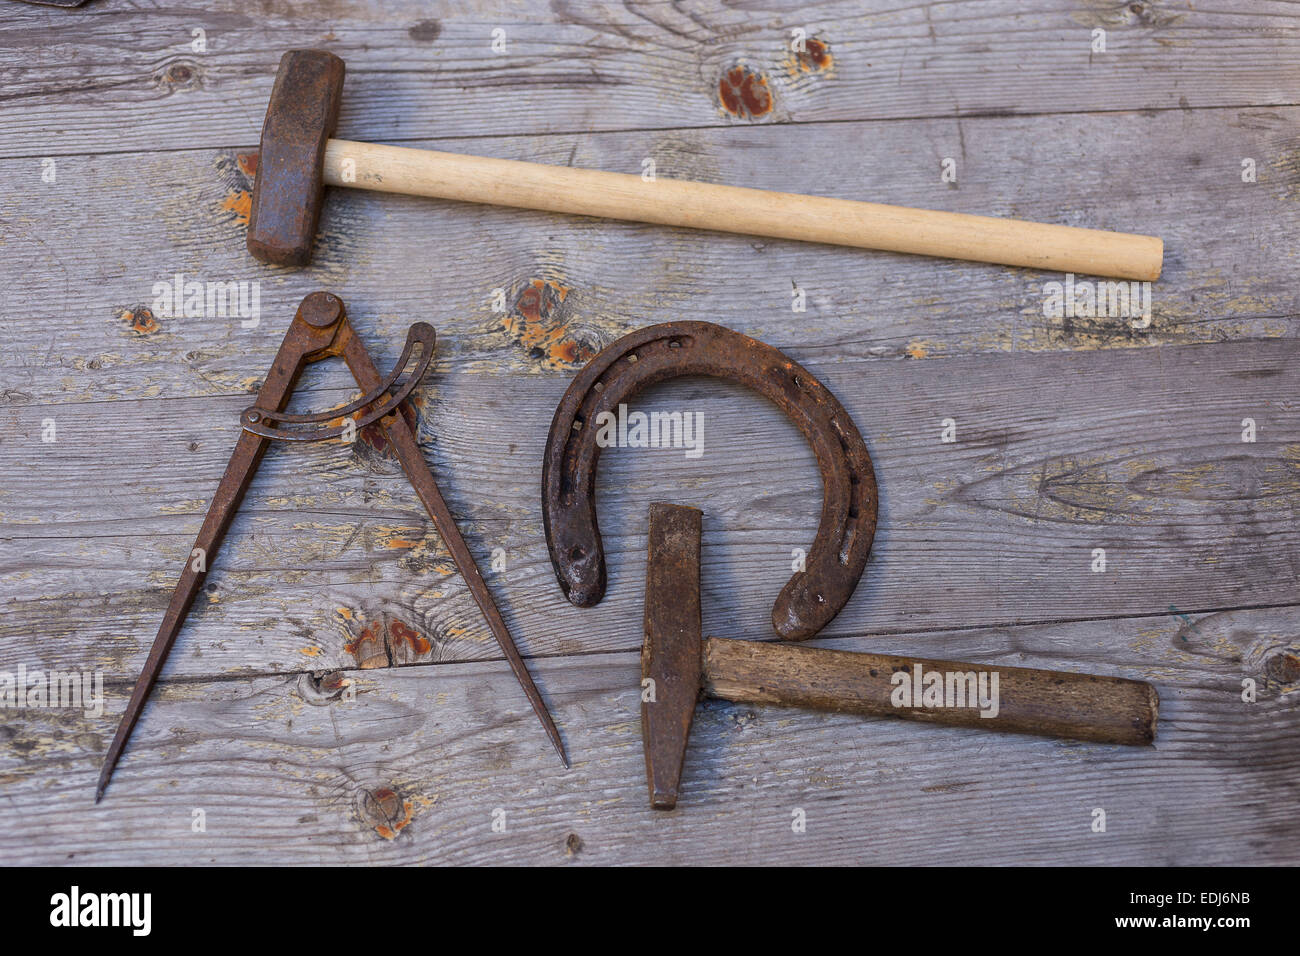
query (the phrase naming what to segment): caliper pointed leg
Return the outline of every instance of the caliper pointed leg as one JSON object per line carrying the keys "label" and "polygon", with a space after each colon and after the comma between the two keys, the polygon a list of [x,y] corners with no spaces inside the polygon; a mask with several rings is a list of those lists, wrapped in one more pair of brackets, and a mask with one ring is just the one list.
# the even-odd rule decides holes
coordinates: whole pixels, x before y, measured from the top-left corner
{"label": "caliper pointed leg", "polygon": [[176,584],[165,615],[104,760],[96,790],[95,803],[101,800],[133,730],[192,604],[206,576],[208,565],[213,560],[270,440],[242,432],[238,443],[211,503],[209,510]]}
{"label": "caliper pointed leg", "polygon": [[[440,491],[410,427],[402,415],[399,408],[383,418],[380,422],[402,465],[404,471],[442,538],[531,706],[566,769],[570,764],[558,729],[509,632],[508,628]],[[342,355],[363,390],[375,389],[381,382],[379,374],[360,340],[352,338],[343,346]]]}

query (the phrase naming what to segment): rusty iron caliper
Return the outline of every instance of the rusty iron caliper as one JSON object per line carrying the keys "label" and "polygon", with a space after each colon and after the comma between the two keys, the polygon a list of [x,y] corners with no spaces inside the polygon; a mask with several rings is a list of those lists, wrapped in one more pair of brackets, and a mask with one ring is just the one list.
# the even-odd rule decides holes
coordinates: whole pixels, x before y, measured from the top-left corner
{"label": "rusty iron caliper", "polygon": [[[96,793],[96,803],[102,795],[216,552],[271,440],[312,442],[336,438],[375,423],[383,429],[409,479],[448,548],[471,593],[562,761],[569,766],[560,736],[420,450],[410,424],[403,414],[403,403],[430,366],[434,353],[435,329],[422,321],[411,326],[403,353],[390,375],[382,380],[361,340],[355,335],[340,298],[327,292],[314,292],[303,299],[253,405],[241,414],[242,432],[192,549],[172,596],[161,625],[104,762]],[[322,413],[292,414],[284,412],[298,378],[306,365],[334,356],[342,357],[365,394],[354,402]],[[409,376],[401,378],[417,345],[421,352]],[[342,424],[330,427],[329,422],[344,417]]]}
{"label": "rusty iron caliper", "polygon": [[827,624],[848,602],[865,568],[876,526],[878,499],[872,463],[860,433],[838,400],[810,373],[774,347],[709,322],[687,321],[659,324],[630,333],[601,351],[575,378],[560,401],[551,426],[543,464],[543,516],[550,555],[560,587],[574,606],[591,607],[603,598],[606,586],[606,568],[593,495],[600,449],[593,424],[601,412],[610,412],[646,386],[684,375],[712,376],[738,382],[764,395],[791,418],[813,448],[823,482],[823,505],[819,526],[803,572],[797,572],[780,592],[771,614],[775,632],[785,640],[807,640]]}

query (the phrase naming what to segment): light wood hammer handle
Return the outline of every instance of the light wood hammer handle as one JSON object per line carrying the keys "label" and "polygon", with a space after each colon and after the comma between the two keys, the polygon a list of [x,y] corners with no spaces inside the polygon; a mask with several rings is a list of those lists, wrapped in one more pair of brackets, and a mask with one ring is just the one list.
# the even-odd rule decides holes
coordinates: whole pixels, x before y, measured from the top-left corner
{"label": "light wood hammer handle", "polygon": [[[703,690],[707,696],[744,703],[769,704],[878,716],[891,716],[980,729],[1017,732],[1127,745],[1149,745],[1155,737],[1159,698],[1153,685],[1141,681],[1076,673],[851,652],[751,641],[707,638],[703,650]],[[985,690],[991,690],[991,675],[997,673],[997,716],[980,716],[993,708],[957,705],[956,682],[952,698],[947,698],[947,674],[975,674],[977,694],[979,673],[986,674]],[[930,706],[915,698],[916,666],[920,666],[922,688],[928,672],[945,677],[945,686],[938,688],[942,706]],[[896,673],[906,674],[910,700],[902,707],[894,703],[903,696],[893,678]]]}
{"label": "light wood hammer handle", "polygon": [[874,249],[1137,280],[1156,280],[1162,270],[1163,242],[1155,237],[662,178],[647,182],[634,175],[330,139],[325,148],[324,179],[326,184],[505,206]]}

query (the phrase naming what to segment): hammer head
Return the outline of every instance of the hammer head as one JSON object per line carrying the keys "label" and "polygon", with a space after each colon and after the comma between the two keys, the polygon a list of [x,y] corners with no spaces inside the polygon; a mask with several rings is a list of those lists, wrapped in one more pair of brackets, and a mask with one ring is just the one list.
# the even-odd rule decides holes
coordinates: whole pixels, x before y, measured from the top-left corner
{"label": "hammer head", "polygon": [[654,502],[650,507],[649,539],[642,666],[642,730],[651,807],[670,811],[675,807],[690,728],[703,681],[700,567],[701,512],[697,509]]}
{"label": "hammer head", "polygon": [[340,58],[323,50],[290,50],[282,56],[261,134],[259,159],[250,212],[247,247],[258,260],[274,264],[302,266],[309,263],[323,196],[323,163],[326,142],[335,132],[346,66]]}

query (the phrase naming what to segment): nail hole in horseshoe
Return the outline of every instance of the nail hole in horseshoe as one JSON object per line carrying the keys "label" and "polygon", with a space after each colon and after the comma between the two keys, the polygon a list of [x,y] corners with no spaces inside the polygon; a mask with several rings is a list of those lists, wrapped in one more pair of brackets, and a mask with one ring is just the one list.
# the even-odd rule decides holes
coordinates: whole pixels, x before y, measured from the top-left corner
{"label": "nail hole in horseshoe", "polygon": [[634,353],[628,353],[627,359],[629,363],[636,363],[638,360],[638,356]]}
{"label": "nail hole in horseshoe", "polygon": [[585,551],[581,545],[575,545],[570,550],[568,554],[570,560],[575,561],[582,559],[585,555]]}

